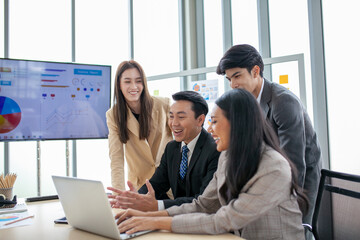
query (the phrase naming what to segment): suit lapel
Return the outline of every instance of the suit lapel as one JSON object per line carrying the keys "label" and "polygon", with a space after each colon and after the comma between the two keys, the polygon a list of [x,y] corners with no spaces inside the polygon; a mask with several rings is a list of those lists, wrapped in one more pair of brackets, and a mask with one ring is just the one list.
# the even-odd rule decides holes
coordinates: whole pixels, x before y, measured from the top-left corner
{"label": "suit lapel", "polygon": [[[133,133],[138,139],[139,137],[139,132],[140,126],[138,121],[135,117],[131,111],[129,107],[128,108],[128,127],[129,131]],[[149,156],[152,156],[152,151],[151,153],[150,145],[148,141],[148,139],[143,139],[144,143],[149,147],[144,149],[143,151],[147,151],[147,154],[149,154]],[[151,131],[150,133],[154,132],[155,131]],[[153,163],[152,161],[151,163]]]}
{"label": "suit lapel", "polygon": [[157,128],[159,123],[158,118],[159,114],[159,110],[155,109],[155,105],[153,108],[152,114],[152,132],[151,130],[148,138],[149,142],[154,142],[155,140],[155,136],[156,138],[157,131],[153,130]]}
{"label": "suit lapel", "polygon": [[[206,130],[202,128],[201,133],[197,142],[195,146],[193,154],[192,154],[188,170],[189,173],[191,173],[191,171],[198,159],[202,150],[202,148],[206,140],[207,134]],[[189,176],[189,175],[190,174],[186,175]]]}
{"label": "suit lapel", "polygon": [[265,118],[267,117],[269,109],[269,105],[271,100],[271,83],[267,80],[264,77],[264,85],[263,92],[261,97],[260,104],[261,108],[263,109]]}
{"label": "suit lapel", "polygon": [[129,131],[131,131],[135,136],[139,137],[139,123],[135,117],[134,116],[129,107],[127,107],[128,115],[128,125],[127,123]]}
{"label": "suit lapel", "polygon": [[190,196],[190,192],[192,184],[191,185],[190,180],[191,172],[199,158],[201,154],[203,146],[206,140],[207,134],[206,130],[203,128],[202,127],[201,133],[197,142],[195,146],[194,151],[192,154],[187,172],[186,179],[187,177],[186,186],[186,196]]}
{"label": "suit lapel", "polygon": [[173,157],[172,159],[168,159],[172,162],[173,166],[172,168],[173,172],[171,179],[173,182],[173,186],[174,190],[173,192],[174,196],[177,196],[177,183],[179,175],[180,165],[181,159],[182,157],[180,149],[181,143],[177,143],[175,149],[174,147]]}

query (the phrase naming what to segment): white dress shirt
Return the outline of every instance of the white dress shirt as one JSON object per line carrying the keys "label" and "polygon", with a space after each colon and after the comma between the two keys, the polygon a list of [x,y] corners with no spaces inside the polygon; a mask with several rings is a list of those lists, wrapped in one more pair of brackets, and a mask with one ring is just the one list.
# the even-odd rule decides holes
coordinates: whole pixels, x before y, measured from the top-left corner
{"label": "white dress shirt", "polygon": [[264,83],[264,79],[262,79],[262,84],[261,89],[258,96],[257,95],[257,100],[259,104],[260,104],[262,92],[263,92]]}

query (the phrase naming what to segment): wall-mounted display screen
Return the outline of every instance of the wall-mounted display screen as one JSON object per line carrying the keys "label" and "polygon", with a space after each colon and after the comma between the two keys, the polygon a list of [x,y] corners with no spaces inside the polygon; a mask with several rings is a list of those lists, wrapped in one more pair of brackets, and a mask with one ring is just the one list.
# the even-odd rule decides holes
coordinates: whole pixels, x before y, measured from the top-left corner
{"label": "wall-mounted display screen", "polygon": [[0,141],[33,140],[60,139],[83,139],[106,138],[108,134],[105,112],[110,108],[111,78],[111,66],[67,63],[9,59],[0,59]]}

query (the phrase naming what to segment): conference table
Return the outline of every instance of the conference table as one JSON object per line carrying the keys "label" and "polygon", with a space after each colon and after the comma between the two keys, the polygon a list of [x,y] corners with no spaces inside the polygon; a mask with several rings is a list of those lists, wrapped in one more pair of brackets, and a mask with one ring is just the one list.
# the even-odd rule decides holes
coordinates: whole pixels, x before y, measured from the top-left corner
{"label": "conference table", "polygon": [[[22,240],[24,239],[29,240],[35,239],[38,240],[48,239],[55,240],[95,240],[110,239],[105,237],[104,237],[80,230],[74,228],[67,224],[55,224],[54,220],[65,216],[61,204],[58,200],[50,200],[46,201],[43,201],[27,203],[29,214],[35,214],[33,224],[29,225],[5,229],[0,229],[0,240]],[[214,239],[230,240],[234,239],[239,240],[243,239],[232,234],[210,235],[184,234],[178,234],[165,231],[157,231],[136,237],[133,240],[170,240],[174,239],[191,240],[198,240],[202,239],[209,240]]]}

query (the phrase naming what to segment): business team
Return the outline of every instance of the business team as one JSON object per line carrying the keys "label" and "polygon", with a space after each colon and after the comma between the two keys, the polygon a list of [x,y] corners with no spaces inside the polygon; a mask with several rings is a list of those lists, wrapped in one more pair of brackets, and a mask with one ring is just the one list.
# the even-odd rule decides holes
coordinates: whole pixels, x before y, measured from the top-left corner
{"label": "business team", "polygon": [[[114,207],[133,208],[118,216],[120,231],[135,231],[149,229],[164,229],[177,232],[210,233],[234,232],[244,237],[252,239],[286,238],[299,239],[304,238],[301,220],[310,223],[315,199],[321,166],[321,155],[316,135],[305,109],[298,98],[288,90],[263,78],[263,64],[261,56],[256,49],[249,45],[244,44],[232,47],[225,53],[218,66],[217,73],[225,75],[233,89],[245,89],[230,91],[218,99],[212,114],[212,122],[209,129],[216,141],[218,151],[222,151],[217,171],[206,189],[202,186],[198,192],[188,192],[188,186],[193,185],[196,180],[188,175],[185,182],[181,180],[187,173],[184,166],[191,170],[192,159],[187,167],[182,160],[189,157],[187,150],[180,150],[180,145],[189,147],[190,141],[185,141],[176,137],[183,134],[183,129],[170,125],[174,112],[170,113],[169,125],[176,140],[168,144],[159,167],[152,178],[136,194],[134,187],[130,183],[130,192],[112,188],[119,195],[112,198]],[[153,208],[133,210],[138,195],[146,196],[155,203],[154,199],[166,196],[165,191],[170,187],[176,193],[175,200],[163,200],[162,207],[159,200]],[[153,218],[149,219],[145,216],[159,216],[162,226],[156,225]],[[186,192],[187,201],[183,201],[184,194],[177,195],[179,189]],[[201,135],[208,134],[202,129],[197,141],[196,147],[200,142]],[[166,151],[171,149],[178,151],[173,156]],[[130,92],[139,90],[134,83]],[[199,182],[206,178],[199,175]],[[176,100],[174,96],[175,104],[184,100]],[[168,207],[184,203],[180,206]],[[192,203],[185,203],[193,199]],[[166,180],[169,185],[163,184]],[[303,196],[304,191],[308,198]],[[155,212],[142,212],[151,210]],[[263,122],[256,118],[262,118]],[[292,168],[294,162],[296,167]]]}
{"label": "business team", "polygon": [[[208,112],[208,106],[205,100],[199,93],[191,91],[183,91],[173,95],[174,102],[170,108],[169,119],[169,126],[173,133],[175,140],[168,143],[166,147],[159,166],[147,184],[141,187],[138,194],[129,181],[130,191],[123,191],[113,188],[107,188],[119,194],[118,196],[109,196],[114,199],[111,203],[114,207],[139,209],[143,211],[160,210],[176,205],[190,202],[204,191],[217,168],[219,153],[216,149],[216,145],[214,140],[210,134],[204,130],[203,126],[206,115]],[[175,199],[167,199],[166,192],[171,189]]]}

